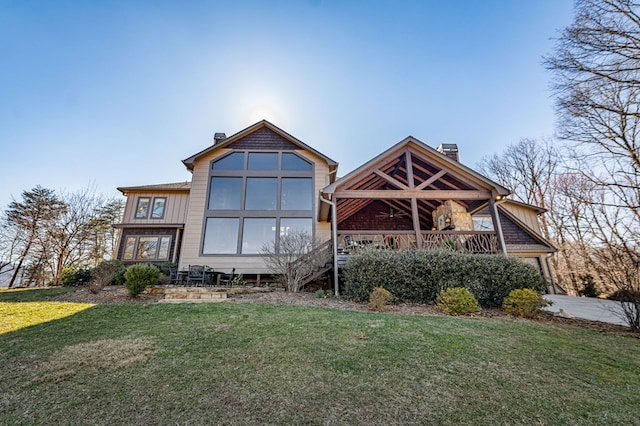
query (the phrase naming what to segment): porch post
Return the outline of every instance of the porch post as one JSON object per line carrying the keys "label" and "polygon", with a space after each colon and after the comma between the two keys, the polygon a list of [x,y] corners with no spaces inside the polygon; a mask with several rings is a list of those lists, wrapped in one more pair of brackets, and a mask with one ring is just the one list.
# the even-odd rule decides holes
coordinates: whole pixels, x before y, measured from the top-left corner
{"label": "porch post", "polygon": [[339,287],[338,276],[339,278],[338,270],[337,247],[337,214],[336,201],[329,202],[331,206],[332,226],[332,236],[333,244],[332,242],[333,258],[334,287],[334,295],[339,297]]}
{"label": "porch post", "polygon": [[420,227],[419,213],[418,209],[417,200],[415,197],[411,199],[411,204],[413,224],[414,231],[416,235],[416,245],[419,250],[422,246],[422,239]]}
{"label": "porch post", "polygon": [[499,217],[497,206],[493,197],[489,201],[491,215],[493,220],[495,230],[497,234],[500,246],[504,255],[507,255],[506,246],[502,229]]}

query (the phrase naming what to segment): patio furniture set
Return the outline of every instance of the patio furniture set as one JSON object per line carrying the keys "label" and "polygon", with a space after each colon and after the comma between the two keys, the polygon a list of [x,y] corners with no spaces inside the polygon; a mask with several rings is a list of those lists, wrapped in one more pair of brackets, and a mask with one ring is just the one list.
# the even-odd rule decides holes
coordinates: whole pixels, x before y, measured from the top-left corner
{"label": "patio furniture set", "polygon": [[235,268],[232,269],[231,273],[226,273],[215,270],[205,265],[189,265],[187,270],[180,270],[176,267],[170,267],[170,285],[191,286],[231,286],[235,276]]}

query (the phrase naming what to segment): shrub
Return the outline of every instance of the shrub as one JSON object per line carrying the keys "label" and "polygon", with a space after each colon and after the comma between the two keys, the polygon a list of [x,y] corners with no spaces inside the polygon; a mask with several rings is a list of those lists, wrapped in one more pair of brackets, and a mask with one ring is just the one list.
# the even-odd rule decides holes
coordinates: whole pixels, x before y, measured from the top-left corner
{"label": "shrub", "polygon": [[125,269],[122,263],[116,260],[111,260],[107,261],[104,261],[97,265],[92,272],[92,276],[89,282],[88,287],[92,293],[96,294],[102,290],[106,286],[116,284],[116,282],[120,280],[120,277],[124,278],[124,273]]}
{"label": "shrub", "polygon": [[441,291],[436,298],[436,306],[440,309],[450,314],[455,315],[480,311],[480,307],[477,300],[474,296],[468,289],[461,287],[451,287],[453,288],[448,288]]}
{"label": "shrub", "polygon": [[533,289],[527,288],[512,290],[503,302],[503,308],[505,312],[527,318],[532,318],[539,314],[541,309],[549,304],[549,302],[543,298],[540,293]]}
{"label": "shrub", "polygon": [[231,286],[243,286],[247,285],[247,283],[244,278],[243,274],[235,274],[231,282]]}
{"label": "shrub", "polygon": [[580,275],[579,278],[582,283],[582,289],[578,291],[579,295],[586,297],[590,297],[597,298],[600,294],[596,287],[595,283],[594,278],[590,273],[585,275]]}
{"label": "shrub", "polygon": [[320,289],[315,292],[316,298],[324,298],[325,294],[324,290]]}
{"label": "shrub", "polygon": [[511,290],[519,288],[532,288],[543,292],[545,285],[544,279],[535,268],[515,258],[499,255],[482,255],[456,252],[448,250],[420,250],[414,251],[366,249],[350,256],[344,269],[345,295],[359,301],[365,302],[375,287],[384,287],[392,293],[397,301],[420,303],[428,303],[434,301],[439,291],[454,286],[467,288],[476,298],[482,307],[500,307],[504,299]]}
{"label": "shrub", "polygon": [[369,297],[369,309],[376,311],[382,311],[384,308],[384,306],[393,300],[393,295],[389,291],[382,287],[375,287],[371,293]]}
{"label": "shrub", "polygon": [[161,277],[161,273],[155,265],[151,264],[136,264],[126,268],[125,275],[125,285],[131,297],[136,297],[144,291],[147,286],[156,285],[159,281]]}
{"label": "shrub", "polygon": [[79,268],[80,269],[72,268],[64,268],[60,278],[60,282],[62,286],[70,287],[81,286],[86,284],[90,281],[91,277],[91,270],[87,269]]}

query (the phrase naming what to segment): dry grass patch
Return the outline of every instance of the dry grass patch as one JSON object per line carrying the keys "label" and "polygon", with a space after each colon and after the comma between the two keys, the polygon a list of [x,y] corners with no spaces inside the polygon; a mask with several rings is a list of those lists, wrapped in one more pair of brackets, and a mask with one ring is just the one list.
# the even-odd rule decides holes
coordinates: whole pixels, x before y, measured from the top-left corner
{"label": "dry grass patch", "polygon": [[68,346],[51,355],[50,359],[36,369],[37,376],[35,380],[39,382],[58,382],[74,376],[79,373],[83,375],[90,374],[114,372],[146,361],[157,352],[156,346],[152,340],[143,338],[128,337],[119,339],[107,339]]}

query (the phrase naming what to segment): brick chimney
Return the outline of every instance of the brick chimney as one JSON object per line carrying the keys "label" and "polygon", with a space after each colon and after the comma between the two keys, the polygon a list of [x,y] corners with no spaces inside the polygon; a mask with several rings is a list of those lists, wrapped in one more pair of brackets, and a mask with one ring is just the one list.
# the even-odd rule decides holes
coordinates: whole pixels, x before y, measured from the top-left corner
{"label": "brick chimney", "polygon": [[456,161],[459,161],[458,150],[457,144],[441,144],[436,150],[450,158]]}
{"label": "brick chimney", "polygon": [[226,134],[224,133],[215,133],[214,136],[214,144],[217,144],[226,139]]}

